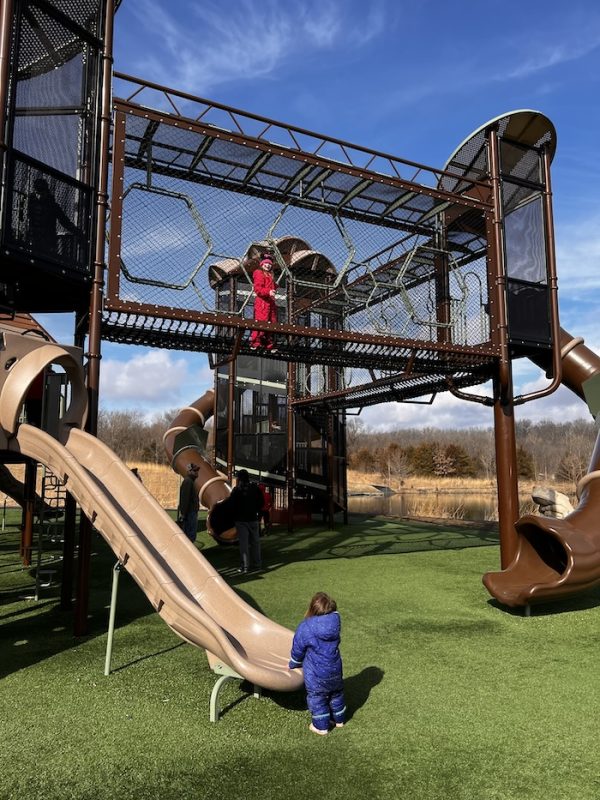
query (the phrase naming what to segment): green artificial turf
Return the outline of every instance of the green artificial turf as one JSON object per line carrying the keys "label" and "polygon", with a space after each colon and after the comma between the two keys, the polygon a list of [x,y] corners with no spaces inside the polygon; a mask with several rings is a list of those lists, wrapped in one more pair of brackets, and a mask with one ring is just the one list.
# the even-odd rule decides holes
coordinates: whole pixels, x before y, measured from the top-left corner
{"label": "green artificial turf", "polygon": [[269,800],[273,798],[406,798],[412,800],[596,800],[600,795],[598,736],[600,589],[537,611],[529,618],[503,610],[490,601],[481,583],[482,572],[498,568],[499,553],[491,532],[355,516],[348,527],[332,532],[318,529],[275,533],[262,541],[268,572],[238,579],[236,548],[218,548],[202,533],[197,544],[246,600],[280,623],[294,628],[314,591],[325,590],[337,599],[343,622],[342,648],[350,722],[324,738],[310,734],[303,693],[251,696],[251,687],[229,683],[222,692],[223,717],[216,725],[208,721],[208,700],[215,681],[202,652],[180,641],[154,612],[126,573],[121,576],[112,675],[103,677],[113,555],[98,537],[94,542],[89,636],[73,640],[71,615],[57,608],[58,586],[43,589],[38,603],[18,599],[32,589],[32,575],[19,567],[16,532],[8,528],[0,537],[0,800],[100,800],[121,798],[175,800]]}

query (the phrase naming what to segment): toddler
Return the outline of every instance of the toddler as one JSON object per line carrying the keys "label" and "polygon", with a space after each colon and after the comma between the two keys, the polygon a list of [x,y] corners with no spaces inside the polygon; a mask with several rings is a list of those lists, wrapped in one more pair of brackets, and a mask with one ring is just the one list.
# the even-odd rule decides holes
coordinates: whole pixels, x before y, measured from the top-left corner
{"label": "toddler", "polygon": [[290,669],[302,667],[304,671],[304,679],[307,695],[307,703],[312,719],[309,729],[315,734],[326,735],[329,731],[331,721],[337,727],[344,726],[346,709],[343,688],[342,662],[339,650],[341,623],[335,600],[321,591],[313,596],[304,618],[295,632],[289,665]]}

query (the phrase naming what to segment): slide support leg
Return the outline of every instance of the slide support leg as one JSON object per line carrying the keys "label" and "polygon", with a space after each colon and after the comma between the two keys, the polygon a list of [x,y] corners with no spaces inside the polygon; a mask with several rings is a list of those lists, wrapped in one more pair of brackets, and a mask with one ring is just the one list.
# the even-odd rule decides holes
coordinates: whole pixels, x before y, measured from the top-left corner
{"label": "slide support leg", "polygon": [[118,592],[119,575],[122,569],[122,563],[118,561],[113,568],[111,599],[109,619],[109,623],[104,671],[104,675],[107,676],[111,673],[111,667],[112,651]]}
{"label": "slide support leg", "polygon": [[[222,663],[217,663],[212,666],[213,671],[219,676],[212,690],[210,700],[210,722],[218,722],[220,716],[219,699],[220,692],[222,688],[228,681],[235,680],[243,681],[244,678],[227,665]],[[259,700],[262,695],[261,686],[253,685],[253,697]]]}

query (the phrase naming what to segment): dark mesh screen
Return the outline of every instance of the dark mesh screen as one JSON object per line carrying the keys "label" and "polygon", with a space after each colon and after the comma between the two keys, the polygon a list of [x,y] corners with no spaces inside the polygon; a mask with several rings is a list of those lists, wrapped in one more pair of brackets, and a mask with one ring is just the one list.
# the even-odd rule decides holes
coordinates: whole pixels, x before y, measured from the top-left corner
{"label": "dark mesh screen", "polygon": [[32,6],[24,12],[17,58],[17,79],[14,98],[14,124],[12,145],[18,150],[66,174],[79,179],[84,178],[81,167],[92,160],[90,129],[93,122],[89,117],[89,109],[95,107],[96,98],[94,77],[97,70],[97,52],[67,28]]}
{"label": "dark mesh screen", "polygon": [[551,345],[551,335],[549,313],[549,295],[547,287],[514,280],[507,280],[507,296],[509,339],[511,343],[525,344],[530,343]]}
{"label": "dark mesh screen", "polygon": [[89,259],[88,246],[86,235],[90,224],[90,212],[91,190],[45,170],[40,166],[19,158],[14,155],[9,172],[9,188],[13,205],[5,211],[7,218],[4,225],[5,242],[31,254],[52,262],[56,262],[76,271],[86,271]]}
{"label": "dark mesh screen", "polygon": [[[50,4],[58,10],[57,16],[53,17],[53,11],[40,8],[34,0],[22,3],[21,30],[17,68],[19,79],[50,72],[70,60],[84,47],[91,45],[92,49],[98,46],[102,28],[101,21],[104,4],[104,0],[89,0],[85,2],[69,2],[69,0],[57,0]],[[86,40],[86,46],[82,40]]]}
{"label": "dark mesh screen", "polygon": [[48,3],[56,8],[71,19],[75,23],[86,30],[91,34],[99,38],[101,29],[102,17],[102,8],[104,4],[101,0],[47,0]]}
{"label": "dark mesh screen", "polygon": [[80,161],[78,152],[81,139],[81,120],[71,116],[57,116],[47,117],[29,116],[15,119],[14,132],[14,139],[15,149],[71,177],[76,177],[80,165]]}
{"label": "dark mesh screen", "polygon": [[538,184],[542,184],[542,174],[539,153],[535,150],[528,148],[522,147],[511,142],[500,141],[500,164],[503,175],[525,180]]}
{"label": "dark mesh screen", "polygon": [[104,0],[54,0],[42,3],[31,0],[21,3],[17,19],[20,24],[14,34],[11,69],[15,77],[10,102],[10,121],[3,226],[3,245],[27,254],[28,261],[57,264],[75,274],[88,273],[90,266],[90,240],[92,236],[91,198],[95,179],[99,68]]}
{"label": "dark mesh screen", "polygon": [[[506,215],[504,220],[506,263],[506,270],[509,277],[535,283],[547,283],[547,270],[544,223],[542,201],[539,195],[531,198],[516,207]],[[510,184],[505,183],[503,188],[511,190]]]}
{"label": "dark mesh screen", "polygon": [[275,474],[284,474],[286,466],[287,442],[286,435],[282,433],[276,434],[272,433],[255,435],[251,434],[235,434],[234,439],[234,448],[236,465],[261,472],[269,472]]}

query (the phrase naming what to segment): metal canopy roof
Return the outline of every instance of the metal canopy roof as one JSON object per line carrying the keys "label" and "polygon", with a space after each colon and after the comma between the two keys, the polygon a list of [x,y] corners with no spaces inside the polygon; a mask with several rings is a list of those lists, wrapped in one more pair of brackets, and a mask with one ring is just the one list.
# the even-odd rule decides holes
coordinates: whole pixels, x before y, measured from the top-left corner
{"label": "metal canopy roof", "polygon": [[486,140],[486,132],[492,127],[497,127],[499,136],[504,140],[518,146],[511,151],[509,164],[505,158],[502,167],[504,175],[527,180],[537,165],[531,160],[527,151],[531,149],[539,149],[544,146],[548,148],[551,162],[556,150],[556,130],[550,119],[540,112],[532,110],[515,110],[493,118],[473,131],[455,150],[446,163],[444,171],[450,173],[457,173],[467,179],[459,182],[448,175],[442,175],[439,183],[440,187],[452,192],[461,192],[463,188],[470,189],[473,180],[481,180],[488,170]]}
{"label": "metal canopy roof", "polygon": [[[126,120],[125,165],[194,182],[204,182],[241,192],[254,193],[311,208],[315,207],[412,231],[427,233],[434,228],[436,213],[454,203],[474,208],[485,208],[486,184],[476,181],[458,197],[443,188],[444,171],[418,164],[241,111],[116,73],[115,92],[129,88],[129,94],[115,100],[115,108],[133,114]],[[154,108],[147,108],[146,102],[156,103]],[[457,179],[455,174],[446,176],[448,180]]]}

